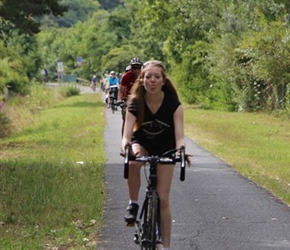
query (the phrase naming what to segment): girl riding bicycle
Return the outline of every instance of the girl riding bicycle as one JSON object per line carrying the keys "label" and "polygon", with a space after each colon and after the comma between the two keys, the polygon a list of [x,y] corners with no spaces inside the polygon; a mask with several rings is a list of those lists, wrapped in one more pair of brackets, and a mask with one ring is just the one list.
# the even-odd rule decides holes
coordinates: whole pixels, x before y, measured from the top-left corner
{"label": "girl riding bicycle", "polygon": [[[132,88],[129,98],[125,121],[124,133],[122,140],[122,149],[129,142],[131,143],[132,153],[137,156],[146,155],[159,155],[173,148],[178,148],[185,145],[183,122],[183,108],[179,100],[177,92],[172,82],[167,78],[165,69],[161,62],[153,60],[144,63],[143,68],[140,74]],[[170,205],[170,190],[174,169],[174,164],[163,164],[157,166],[157,180],[158,178],[157,189],[160,198],[161,218],[161,230],[163,242],[163,249],[168,250],[170,247],[172,219]],[[130,224],[135,222],[139,208],[138,201],[139,190],[141,185],[140,174],[142,163],[130,161],[129,170],[129,176],[127,181],[130,201],[125,216],[125,221]]]}

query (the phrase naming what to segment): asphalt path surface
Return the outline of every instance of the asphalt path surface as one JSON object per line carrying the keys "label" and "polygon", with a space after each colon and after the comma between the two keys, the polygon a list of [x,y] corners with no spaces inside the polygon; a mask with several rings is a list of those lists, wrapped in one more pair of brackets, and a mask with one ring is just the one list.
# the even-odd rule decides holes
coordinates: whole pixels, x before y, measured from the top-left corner
{"label": "asphalt path surface", "polygon": [[[228,164],[202,148],[187,137],[186,144],[187,152],[193,154],[192,166],[186,169],[186,179],[183,183],[179,181],[179,166],[176,166],[174,179],[172,184],[171,199],[173,219],[171,250],[290,250],[290,208],[274,197],[267,191],[240,175]],[[109,250],[140,249],[133,241],[134,228],[127,228],[123,218],[128,202],[128,195],[126,183],[123,177],[123,159],[120,155],[121,125],[121,114],[120,110],[112,114],[110,109],[106,109],[105,114],[107,122],[104,137],[104,144],[107,161],[105,167],[106,197],[103,225],[99,237],[98,250]],[[143,179],[139,200],[140,204],[144,197],[145,182],[143,173]],[[81,93],[93,93],[91,88],[81,86]]]}
{"label": "asphalt path surface", "polygon": [[[237,173],[231,166],[199,146],[187,137],[187,152],[193,154],[192,166],[186,169],[186,179],[183,183],[179,181],[179,165],[176,166],[174,179],[172,184],[171,197],[173,220],[171,250],[290,250],[290,208],[271,195],[270,193]],[[123,218],[128,202],[128,195],[126,183],[123,177],[123,159],[120,155],[121,123],[121,114],[120,110],[112,114],[110,109],[105,110],[107,122],[104,137],[105,149],[107,162],[105,166],[105,176],[107,200],[104,209],[104,216],[103,227],[99,236],[98,250],[109,250],[140,249],[133,241],[134,228],[127,228]],[[139,200],[140,204],[144,197],[145,181],[143,179]]]}

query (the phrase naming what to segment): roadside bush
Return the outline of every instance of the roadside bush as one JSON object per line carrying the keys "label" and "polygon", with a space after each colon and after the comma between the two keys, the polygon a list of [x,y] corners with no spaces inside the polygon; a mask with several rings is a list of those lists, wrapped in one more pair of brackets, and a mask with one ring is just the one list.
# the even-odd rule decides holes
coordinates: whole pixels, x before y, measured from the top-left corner
{"label": "roadside bush", "polygon": [[29,81],[26,70],[26,63],[25,59],[17,54],[13,49],[4,47],[4,43],[0,41],[0,69],[1,67],[0,76],[0,92],[3,91],[6,86],[9,86],[10,91],[17,93],[26,94],[28,89]]}
{"label": "roadside bush", "polygon": [[12,123],[10,119],[8,117],[4,112],[0,111],[0,138],[4,138],[9,136],[11,134],[12,130]]}
{"label": "roadside bush", "polygon": [[25,104],[28,109],[33,113],[37,113],[36,112],[48,107],[55,102],[54,101],[53,90],[46,88],[42,85],[37,84],[39,83],[33,82],[30,87],[29,92],[30,93],[25,96]]}
{"label": "roadside bush", "polygon": [[78,95],[80,94],[80,88],[76,85],[68,85],[60,88],[60,92],[64,97],[68,97]]}
{"label": "roadside bush", "polygon": [[0,138],[8,137],[12,135],[12,133],[19,132],[23,128],[34,122],[35,117],[43,110],[50,107],[56,103],[64,99],[64,98],[58,89],[48,89],[41,85],[35,83],[31,83],[29,89],[29,94],[25,95],[16,94],[14,93],[10,94],[0,112]]}

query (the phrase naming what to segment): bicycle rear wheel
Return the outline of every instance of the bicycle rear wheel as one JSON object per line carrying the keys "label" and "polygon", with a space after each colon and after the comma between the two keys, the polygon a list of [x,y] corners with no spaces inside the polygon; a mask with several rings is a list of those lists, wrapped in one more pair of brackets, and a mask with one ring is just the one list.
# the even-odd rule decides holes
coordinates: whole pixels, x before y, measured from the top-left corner
{"label": "bicycle rear wheel", "polygon": [[156,250],[157,248],[157,238],[158,218],[159,218],[158,213],[159,209],[158,196],[157,192],[153,191],[151,195],[148,199],[147,208],[145,212],[145,214],[143,228],[142,250]]}

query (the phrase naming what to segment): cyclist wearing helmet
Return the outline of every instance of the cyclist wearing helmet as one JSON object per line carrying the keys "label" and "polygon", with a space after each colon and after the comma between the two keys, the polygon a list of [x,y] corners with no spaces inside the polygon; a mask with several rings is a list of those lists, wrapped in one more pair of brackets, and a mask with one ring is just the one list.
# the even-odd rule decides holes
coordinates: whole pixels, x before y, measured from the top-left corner
{"label": "cyclist wearing helmet", "polygon": [[120,101],[127,98],[127,97],[130,93],[131,88],[133,84],[139,75],[140,74],[143,63],[142,62],[139,58],[133,58],[130,63],[130,70],[128,70],[123,76],[120,85],[120,87],[118,95],[118,100]]}
{"label": "cyclist wearing helmet", "polygon": [[131,65],[128,65],[125,70],[125,73],[131,70]]}
{"label": "cyclist wearing helmet", "polygon": [[[108,94],[109,92],[109,96],[111,96],[113,97],[113,100],[117,100],[117,96],[119,84],[119,78],[116,77],[116,73],[115,71],[111,71],[110,74],[110,78],[109,76],[106,88]],[[110,108],[110,97],[108,99],[108,108]]]}
{"label": "cyclist wearing helmet", "polygon": [[[132,58],[130,62],[130,70],[129,68],[127,72],[125,72],[121,79],[120,85],[119,86],[118,99],[118,103],[125,101],[125,103],[129,94],[130,94],[131,88],[138,77],[141,71],[143,64],[140,58]],[[123,110],[122,115],[123,122],[122,129],[122,134],[123,132],[124,123],[125,117],[125,113]],[[127,70],[128,66],[126,69]]]}

